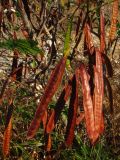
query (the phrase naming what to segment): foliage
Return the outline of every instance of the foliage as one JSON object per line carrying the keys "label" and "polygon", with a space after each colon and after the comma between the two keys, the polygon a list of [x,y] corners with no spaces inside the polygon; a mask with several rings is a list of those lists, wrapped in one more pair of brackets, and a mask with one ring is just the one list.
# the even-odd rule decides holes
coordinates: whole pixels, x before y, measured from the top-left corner
{"label": "foliage", "polygon": [[117,23],[117,33],[119,37],[120,35],[120,23]]}
{"label": "foliage", "polygon": [[[1,145],[2,149],[1,154],[4,159],[47,159],[64,159],[75,159],[79,160],[86,159],[105,159],[105,160],[118,157],[111,153],[111,146],[108,146],[107,138],[105,129],[107,125],[106,114],[104,107],[105,95],[107,94],[112,118],[113,114],[113,101],[112,88],[108,78],[113,76],[113,70],[108,53],[111,53],[112,47],[112,57],[119,38],[119,24],[118,20],[119,8],[119,0],[114,0],[113,3],[104,1],[87,1],[83,0],[69,1],[65,0],[57,1],[23,1],[4,1],[2,0],[0,4],[0,26],[1,40],[0,45],[1,57],[9,61],[9,70],[3,78],[1,82],[1,91],[0,96],[1,114],[0,118],[2,126],[0,132],[2,139]],[[111,18],[107,19],[105,12],[107,6],[112,7],[112,11]],[[105,34],[106,28],[109,28],[109,39]],[[106,22],[110,20],[110,25]],[[80,52],[80,45],[82,48]]]}
{"label": "foliage", "polygon": [[12,51],[14,51],[16,49],[22,53],[29,55],[33,55],[34,56],[43,52],[42,50],[37,47],[37,42],[32,40],[19,39],[13,40],[14,39],[9,39],[3,42],[0,42],[0,48],[8,49]]}

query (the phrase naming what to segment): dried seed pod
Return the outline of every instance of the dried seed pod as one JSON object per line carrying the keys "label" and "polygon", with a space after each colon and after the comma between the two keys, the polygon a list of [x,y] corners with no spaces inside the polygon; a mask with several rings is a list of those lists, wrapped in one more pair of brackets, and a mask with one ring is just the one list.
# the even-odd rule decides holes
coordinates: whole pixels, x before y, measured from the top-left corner
{"label": "dried seed pod", "polygon": [[100,52],[103,53],[105,52],[105,25],[104,12],[104,8],[102,7],[100,11]]}
{"label": "dried seed pod", "polygon": [[3,146],[3,155],[6,157],[9,153],[10,141],[12,126],[12,118],[10,118],[9,122],[6,128],[4,133]]}
{"label": "dried seed pod", "polygon": [[63,108],[64,108],[65,104],[68,99],[69,96],[71,92],[72,83],[70,79],[68,82],[68,83],[63,90],[55,106],[55,108],[52,112],[50,117],[46,128],[46,132],[49,133],[53,130],[58,120]]}
{"label": "dried seed pod", "polygon": [[90,90],[89,81],[89,76],[86,70],[84,65],[81,65],[80,68],[80,76],[82,84],[83,101],[84,112],[85,116],[86,129],[88,134],[88,136],[90,139],[92,144],[94,144],[97,138],[97,136],[95,130],[94,116],[94,112],[92,98]]}
{"label": "dried seed pod", "polygon": [[79,81],[78,83],[79,79],[79,71],[77,68],[74,77],[73,75],[72,84],[72,91],[70,101],[68,113],[68,123],[66,129],[65,140],[65,144],[67,147],[71,146],[74,138],[74,133],[76,122],[77,113],[78,105],[78,88],[79,84],[78,86]]}
{"label": "dried seed pod", "polygon": [[98,137],[100,135],[101,131],[102,116],[102,112],[103,98],[103,71],[102,60],[102,56],[99,50],[97,48],[96,51],[96,66],[94,68],[94,86],[95,84],[94,91],[94,113],[95,125],[95,129],[97,133]]}
{"label": "dried seed pod", "polygon": [[13,59],[11,72],[11,76],[14,82],[16,79],[16,71],[18,63],[18,59],[19,53],[15,48],[14,50],[14,54]]}
{"label": "dried seed pod", "polygon": [[113,95],[111,86],[109,81],[107,77],[105,75],[104,78],[104,82],[106,87],[104,88],[106,89],[108,93],[109,105],[110,109],[110,113],[113,114],[114,113],[113,102]]}
{"label": "dried seed pod", "polygon": [[6,119],[5,129],[3,141],[3,149],[2,147],[4,157],[6,157],[9,153],[10,140],[12,127],[12,117],[13,107],[13,103],[11,99],[10,104],[8,108],[8,111]]}
{"label": "dried seed pod", "polygon": [[92,55],[94,52],[94,46],[93,41],[90,30],[90,26],[86,23],[84,29],[84,33],[86,45],[88,49],[90,54]]}
{"label": "dried seed pod", "polygon": [[76,125],[79,125],[84,118],[85,118],[85,114],[84,113],[80,113],[80,114],[76,119]]}
{"label": "dried seed pod", "polygon": [[47,110],[46,110],[42,118],[42,121],[43,125],[45,131],[46,129],[46,127],[48,114]]}
{"label": "dried seed pod", "polygon": [[50,134],[46,134],[46,142],[45,149],[46,151],[50,151],[51,150],[52,142],[51,135]]}
{"label": "dried seed pod", "polygon": [[106,54],[102,54],[103,62],[105,64],[107,71],[108,76],[111,77],[113,76],[113,68],[108,56]]}
{"label": "dried seed pod", "polygon": [[63,57],[57,65],[53,71],[51,75],[47,86],[46,87],[44,94],[41,99],[40,104],[39,104],[34,117],[33,121],[32,121],[28,131],[28,138],[32,138],[35,134],[37,130],[39,127],[41,121],[47,108],[47,107],[56,91],[58,88],[60,84],[64,73],[66,62],[66,57]]}
{"label": "dried seed pod", "polygon": [[118,11],[119,5],[119,1],[118,0],[114,0],[113,5],[112,15],[111,26],[109,34],[109,43],[111,44],[115,38],[116,30],[117,28],[116,27],[118,15],[119,9]]}

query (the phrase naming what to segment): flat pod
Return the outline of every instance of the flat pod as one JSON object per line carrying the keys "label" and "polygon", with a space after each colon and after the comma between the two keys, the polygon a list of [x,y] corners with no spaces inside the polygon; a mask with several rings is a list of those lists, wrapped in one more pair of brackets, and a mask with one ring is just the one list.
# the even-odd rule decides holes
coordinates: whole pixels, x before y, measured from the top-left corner
{"label": "flat pod", "polygon": [[3,149],[2,147],[3,151],[3,155],[6,157],[9,153],[10,140],[12,127],[12,118],[10,118],[10,120],[8,124],[6,129],[5,129],[3,143]]}
{"label": "flat pod", "polygon": [[82,122],[80,121],[83,121],[85,117],[84,113],[80,113],[80,114],[76,119],[76,125],[78,125]]}
{"label": "flat pod", "polygon": [[61,93],[61,94],[55,106],[55,108],[52,112],[50,117],[46,128],[46,132],[49,133],[54,129],[57,122],[64,107],[66,102],[67,101],[69,96],[71,92],[72,84],[72,80],[69,80],[67,85],[65,87]]}
{"label": "flat pod", "polygon": [[89,24],[86,23],[84,28],[84,32],[86,45],[89,50],[89,54],[90,52],[91,56],[94,52],[94,46],[92,36],[90,31],[90,27]]}
{"label": "flat pod", "polygon": [[6,157],[9,153],[10,140],[12,128],[12,118],[13,106],[13,102],[11,99],[10,104],[11,105],[9,105],[7,114],[5,128],[3,140],[3,149],[2,147],[4,157]]}
{"label": "flat pod", "polygon": [[105,86],[106,92],[108,92],[109,105],[110,109],[110,113],[113,114],[114,110],[113,105],[113,95],[111,86],[109,81],[107,77],[105,76],[104,75],[104,80],[105,84],[106,88]]}
{"label": "flat pod", "polygon": [[105,52],[105,23],[104,12],[104,8],[102,7],[100,11],[100,52],[103,53]]}
{"label": "flat pod", "polygon": [[44,116],[44,114],[47,109],[48,105],[50,102],[53,96],[58,88],[60,84],[64,73],[66,63],[66,59],[64,56],[56,66],[51,75],[45,90],[44,94],[41,99],[40,104],[39,104],[37,109],[33,120],[29,128],[28,133],[28,139],[32,138],[35,134],[37,130],[39,127],[41,121]]}
{"label": "flat pod", "polygon": [[78,81],[79,77],[79,71],[80,70],[76,69],[75,74],[73,77],[72,82],[72,90],[71,94],[69,107],[68,114],[68,121],[66,129],[65,140],[65,144],[67,147],[71,146],[74,138],[74,132],[76,124],[77,111],[78,107],[78,87],[79,79]]}
{"label": "flat pod", "polygon": [[103,123],[102,116],[103,112],[102,114],[103,110],[102,112],[103,98],[103,72],[102,59],[102,55],[98,49],[96,49],[96,66],[94,66],[94,86],[95,84],[94,91],[94,113],[95,125],[95,129],[97,133],[98,138],[101,132],[101,123]]}
{"label": "flat pod", "polygon": [[46,134],[46,140],[45,149],[46,151],[50,151],[52,146],[52,142],[51,135],[50,134]]}
{"label": "flat pod", "polygon": [[109,43],[112,43],[115,38],[116,30],[117,28],[116,27],[118,16],[119,9],[118,11],[119,5],[119,1],[118,0],[114,0],[113,4],[112,17],[110,30],[109,37]]}
{"label": "flat pod", "polygon": [[92,98],[90,90],[89,81],[89,76],[84,65],[82,64],[80,67],[80,76],[82,85],[83,101],[84,112],[85,118],[86,129],[88,134],[88,136],[90,139],[92,144],[94,144],[97,138],[96,135],[97,137],[95,130],[94,116],[94,112]]}
{"label": "flat pod", "polygon": [[113,68],[108,56],[106,54],[102,54],[103,62],[106,66],[108,76],[111,77],[113,76]]}

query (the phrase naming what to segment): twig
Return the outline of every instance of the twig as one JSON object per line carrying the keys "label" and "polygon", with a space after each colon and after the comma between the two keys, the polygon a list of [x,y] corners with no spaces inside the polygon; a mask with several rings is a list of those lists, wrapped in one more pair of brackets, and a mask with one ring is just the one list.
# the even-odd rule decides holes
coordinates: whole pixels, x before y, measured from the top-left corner
{"label": "twig", "polygon": [[74,56],[76,49],[78,46],[81,40],[82,35],[84,26],[86,22],[88,16],[88,12],[87,12],[82,25],[80,34],[79,35],[78,39],[73,49],[73,51],[70,57],[70,60],[72,60]]}

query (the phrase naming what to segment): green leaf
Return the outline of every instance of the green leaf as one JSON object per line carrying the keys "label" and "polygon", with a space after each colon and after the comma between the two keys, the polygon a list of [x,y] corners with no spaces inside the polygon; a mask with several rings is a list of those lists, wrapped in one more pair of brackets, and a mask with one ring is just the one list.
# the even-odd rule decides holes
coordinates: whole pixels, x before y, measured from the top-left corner
{"label": "green leaf", "polygon": [[73,15],[68,22],[67,30],[65,38],[64,46],[63,53],[64,57],[68,57],[68,56],[70,53],[70,45],[71,35],[72,27]]}
{"label": "green leaf", "polygon": [[17,17],[21,17],[21,13],[18,11],[15,12],[15,13]]}
{"label": "green leaf", "polygon": [[7,40],[3,42],[0,42],[0,48],[5,48],[9,50],[10,50],[14,51],[12,50],[17,49],[19,52],[30,55],[34,55],[34,56],[38,54],[43,54],[43,53],[42,49],[38,48],[37,46],[37,42],[32,40],[18,39],[16,40],[10,39]]}
{"label": "green leaf", "polygon": [[34,59],[30,64],[31,68],[34,69],[37,67],[37,63]]}
{"label": "green leaf", "polygon": [[70,60],[68,59],[67,58],[66,65],[67,70],[69,70],[71,67]]}
{"label": "green leaf", "polygon": [[118,29],[117,34],[120,38],[120,30],[119,31]]}
{"label": "green leaf", "polygon": [[120,29],[120,23],[117,23],[117,28]]}

